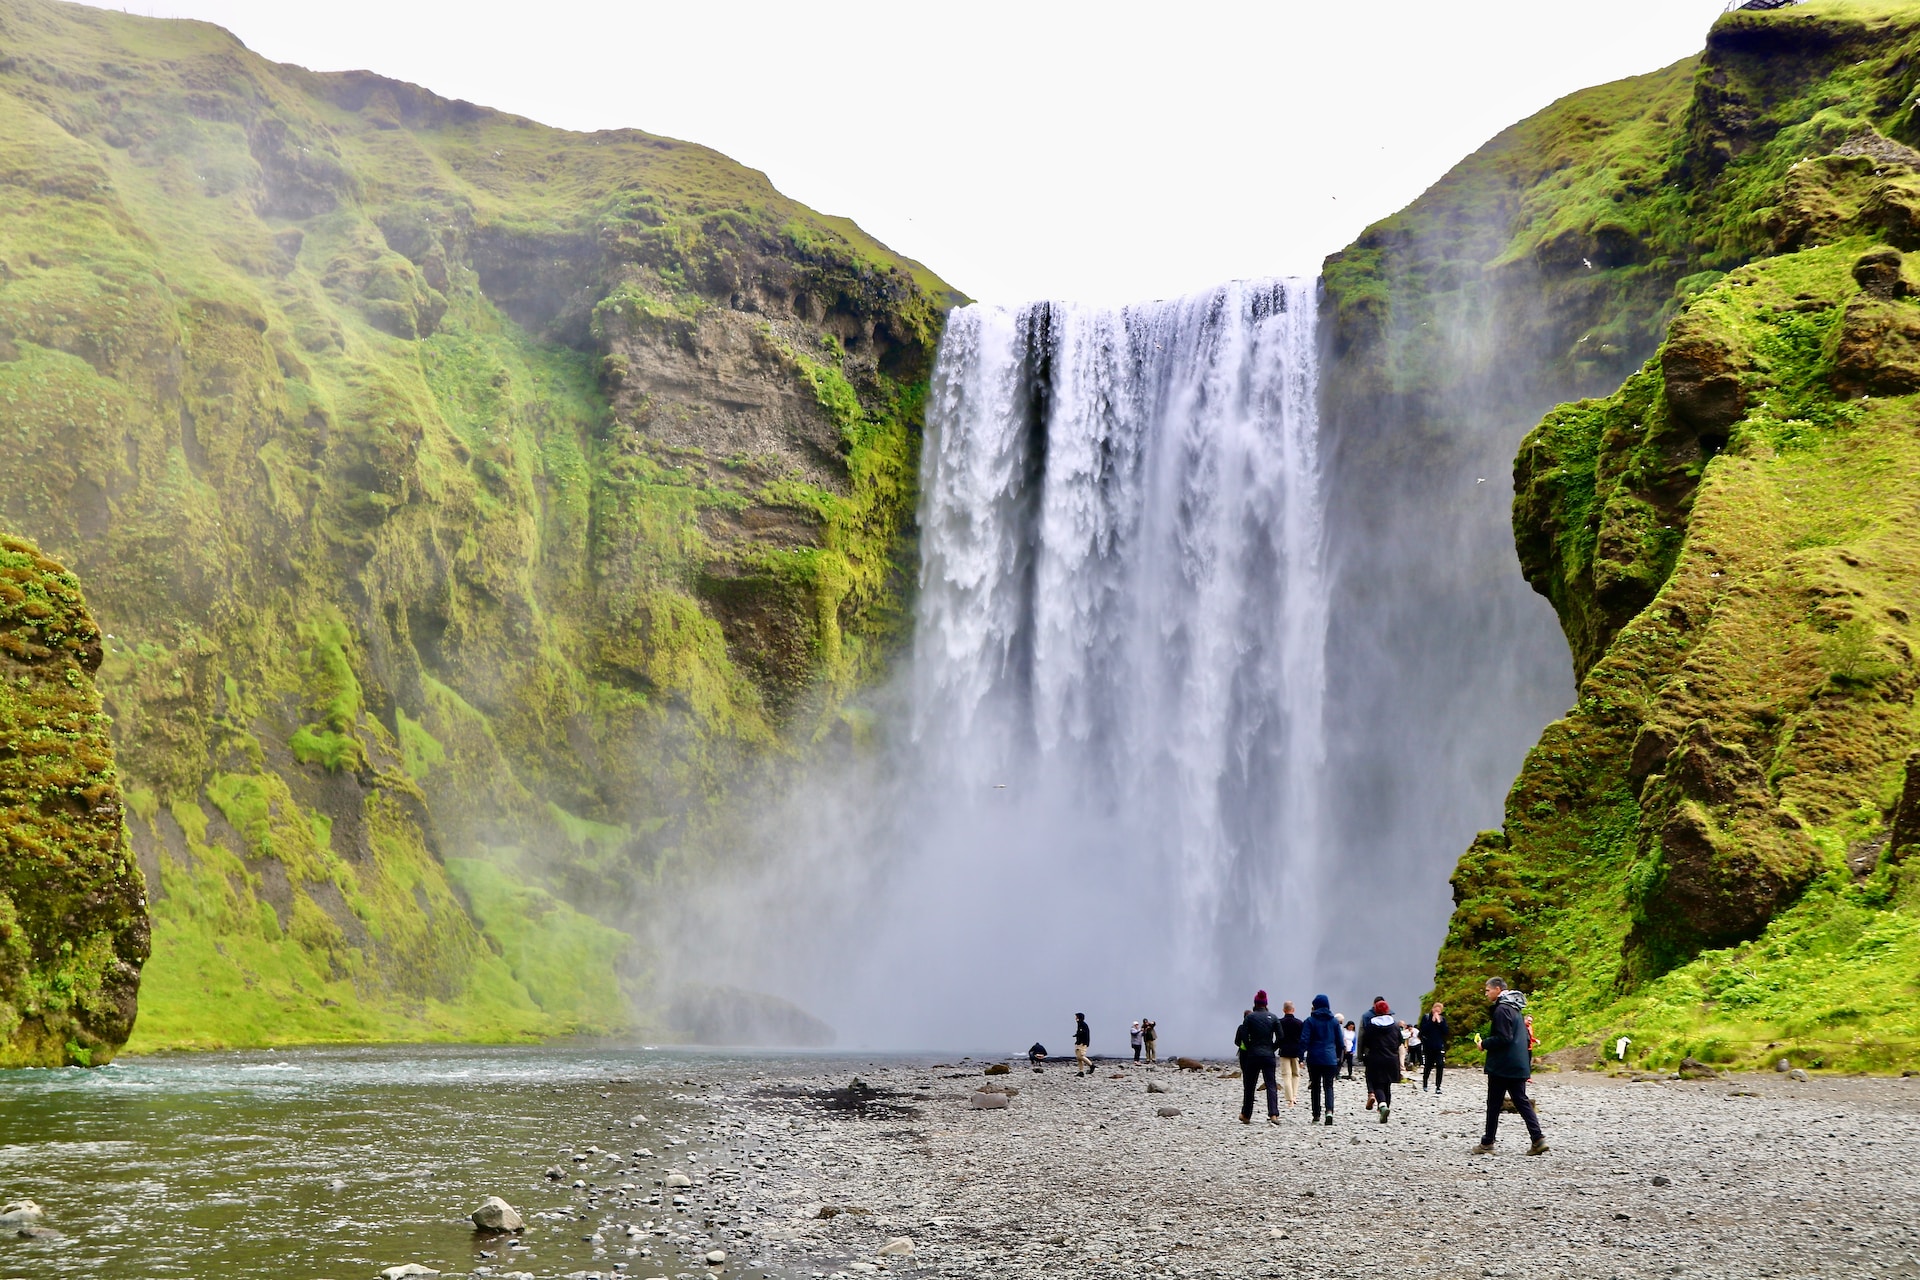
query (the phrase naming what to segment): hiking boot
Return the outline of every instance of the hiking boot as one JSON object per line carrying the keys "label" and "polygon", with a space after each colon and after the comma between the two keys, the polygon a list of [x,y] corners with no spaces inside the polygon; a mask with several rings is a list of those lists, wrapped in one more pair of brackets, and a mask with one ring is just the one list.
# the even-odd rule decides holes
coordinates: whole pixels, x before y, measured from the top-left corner
{"label": "hiking boot", "polygon": [[1333,1117],[1330,1112],[1325,1118],[1324,1124],[1330,1128],[1334,1123]]}
{"label": "hiking boot", "polygon": [[1378,1109],[1379,1123],[1384,1124],[1388,1123],[1390,1107],[1386,1105],[1381,1105]]}
{"label": "hiking boot", "polygon": [[1269,1123],[1273,1125],[1277,1125],[1281,1124],[1281,1119],[1279,1115],[1273,1114],[1268,1117]]}
{"label": "hiking boot", "polygon": [[1543,1137],[1538,1139],[1534,1140],[1527,1153],[1529,1155],[1541,1155],[1549,1153],[1550,1148]]}
{"label": "hiking boot", "polygon": [[1482,1155],[1493,1154],[1495,1150],[1494,1144],[1482,1141],[1470,1149],[1470,1154]]}
{"label": "hiking boot", "polygon": [[1240,1116],[1240,1122],[1243,1124],[1251,1124],[1250,1116],[1244,1114]]}

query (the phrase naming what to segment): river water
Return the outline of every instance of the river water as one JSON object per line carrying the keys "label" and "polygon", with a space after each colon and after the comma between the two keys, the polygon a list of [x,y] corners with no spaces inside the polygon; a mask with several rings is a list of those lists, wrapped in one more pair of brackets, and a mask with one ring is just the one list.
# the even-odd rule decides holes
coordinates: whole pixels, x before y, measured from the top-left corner
{"label": "river water", "polygon": [[[791,1060],[628,1048],[419,1047],[411,1046],[129,1058],[102,1069],[0,1071],[0,1202],[30,1197],[44,1208],[60,1242],[0,1240],[0,1276],[370,1278],[386,1267],[411,1261],[464,1275],[521,1270],[542,1278],[584,1271],[640,1276],[689,1274],[654,1235],[598,1246],[585,1238],[608,1218],[669,1224],[675,1212],[639,1203],[655,1189],[646,1174],[572,1163],[561,1151],[596,1145],[624,1155],[644,1146],[695,1177],[746,1155],[731,1149],[700,1100],[719,1068],[750,1086],[760,1066],[775,1072]],[[518,1249],[476,1234],[466,1216],[489,1194],[500,1194],[529,1218],[529,1229]],[[574,1177],[605,1183],[605,1201],[586,1211],[587,1194],[542,1176],[556,1162]],[[703,1229],[739,1258],[728,1274],[763,1274],[723,1221]],[[616,1209],[618,1177],[638,1185],[631,1209]]]}

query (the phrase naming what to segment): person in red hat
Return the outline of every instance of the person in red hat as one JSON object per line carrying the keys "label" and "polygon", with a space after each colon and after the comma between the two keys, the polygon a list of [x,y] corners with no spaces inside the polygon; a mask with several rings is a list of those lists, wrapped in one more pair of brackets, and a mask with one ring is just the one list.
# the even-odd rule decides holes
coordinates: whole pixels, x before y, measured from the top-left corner
{"label": "person in red hat", "polygon": [[1371,1012],[1360,1031],[1359,1055],[1364,1068],[1370,1108],[1377,1103],[1380,1123],[1387,1123],[1391,1104],[1391,1088],[1401,1077],[1401,1053],[1403,1045],[1398,1022],[1384,997],[1376,997]]}
{"label": "person in red hat", "polygon": [[1235,1037],[1243,1073],[1243,1104],[1240,1117],[1243,1124],[1251,1122],[1257,1078],[1264,1077],[1270,1123],[1278,1124],[1277,1054],[1282,1034],[1281,1020],[1269,1010],[1267,993],[1264,989],[1256,992],[1254,1008],[1246,1013]]}

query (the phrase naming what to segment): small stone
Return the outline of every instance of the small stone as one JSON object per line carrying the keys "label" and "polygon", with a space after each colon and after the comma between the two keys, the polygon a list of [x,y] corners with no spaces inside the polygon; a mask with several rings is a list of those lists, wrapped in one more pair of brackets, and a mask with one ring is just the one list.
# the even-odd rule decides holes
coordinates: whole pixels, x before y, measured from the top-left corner
{"label": "small stone", "polygon": [[969,1101],[972,1109],[1003,1109],[1008,1106],[1010,1100],[1004,1092],[994,1092],[980,1091],[972,1094]]}
{"label": "small stone", "polygon": [[670,1189],[690,1188],[692,1184],[691,1178],[683,1173],[677,1172],[668,1172],[663,1181],[663,1185]]}
{"label": "small stone", "polygon": [[29,1199],[23,1199],[0,1206],[0,1225],[14,1225],[41,1220],[44,1216],[44,1210],[35,1202]]}
{"label": "small stone", "polygon": [[17,1227],[14,1233],[17,1238],[26,1240],[55,1241],[65,1239],[64,1235],[55,1229],[43,1226],[30,1224]]}
{"label": "small stone", "polygon": [[524,1222],[520,1214],[501,1197],[490,1195],[470,1216],[478,1230],[496,1232],[518,1232],[524,1229]]}
{"label": "small stone", "polygon": [[1776,1062],[1775,1067],[1776,1072],[1785,1073],[1791,1069],[1791,1063],[1788,1058],[1782,1057]]}
{"label": "small stone", "polygon": [[1804,1069],[1798,1068],[1794,1068],[1789,1071],[1789,1078],[1795,1081],[1805,1082],[1810,1080],[1810,1076]]}
{"label": "small stone", "polygon": [[878,1251],[878,1256],[885,1257],[904,1257],[911,1256],[914,1251],[914,1243],[910,1237],[902,1236],[889,1239]]}
{"label": "small stone", "polygon": [[1183,1114],[1180,1108],[1169,1106],[1162,1106],[1157,1109],[1156,1115],[1161,1118],[1174,1118]]}
{"label": "small stone", "polygon": [[557,1165],[548,1167],[544,1175],[548,1180],[559,1181],[564,1180],[565,1175],[564,1171]]}
{"label": "small stone", "polygon": [[983,1075],[993,1076],[1009,1074],[1012,1068],[1006,1063],[995,1063],[987,1065],[984,1069]]}
{"label": "small stone", "polygon": [[1669,1177],[1665,1175],[1655,1175],[1651,1180],[1652,1185],[1659,1187],[1663,1187],[1671,1185],[1671,1181]]}
{"label": "small stone", "polygon": [[386,1268],[380,1274],[380,1280],[406,1280],[410,1277],[437,1277],[441,1272],[417,1263],[407,1263]]}
{"label": "small stone", "polygon": [[1149,1081],[1146,1087],[1146,1091],[1151,1094],[1164,1094],[1169,1092],[1168,1088],[1164,1085],[1156,1081]]}
{"label": "small stone", "polygon": [[1044,1242],[1049,1245],[1064,1245],[1067,1241],[1067,1236],[1063,1233],[1057,1233],[1046,1238]]}
{"label": "small stone", "polygon": [[722,1250],[717,1249],[708,1252],[705,1256],[705,1260],[708,1265],[716,1266],[724,1264],[727,1259],[727,1254]]}

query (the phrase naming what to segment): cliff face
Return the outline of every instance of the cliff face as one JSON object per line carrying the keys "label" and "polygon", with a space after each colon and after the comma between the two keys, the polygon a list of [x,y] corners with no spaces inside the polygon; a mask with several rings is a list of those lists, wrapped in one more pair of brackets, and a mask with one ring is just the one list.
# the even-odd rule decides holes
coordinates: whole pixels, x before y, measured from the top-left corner
{"label": "cliff face", "polygon": [[1818,3],[1771,13],[1732,13],[1714,27],[1685,106],[1649,144],[1666,242],[1690,256],[1659,351],[1611,395],[1556,408],[1524,441],[1514,465],[1513,529],[1525,576],[1559,613],[1580,685],[1575,709],[1546,729],[1508,797],[1503,829],[1481,833],[1452,878],[1456,908],[1439,960],[1437,996],[1473,1008],[1484,976],[1502,972],[1536,993],[1537,1026],[1548,1047],[1592,1058],[1600,1041],[1629,1035],[1633,1060],[1758,1063],[1789,1054],[1810,1065],[1883,1067],[1911,1062],[1920,1039],[1920,1004],[1910,980],[1920,957],[1920,907],[1911,867],[1916,785],[1915,614],[1920,608],[1919,307],[1901,251],[1920,247],[1913,217],[1920,171],[1911,103],[1920,71],[1920,8]]}
{"label": "cliff face", "polygon": [[0,1066],[104,1063],[126,1039],[134,1022],[140,966],[148,954],[149,933],[142,877],[128,844],[109,728],[93,678],[102,658],[101,637],[72,574],[24,540],[0,535]]}
{"label": "cliff face", "polygon": [[318,75],[260,60],[220,30],[34,0],[0,0],[0,475],[0,516],[81,573],[107,635],[99,674],[154,913],[138,1045],[606,1030],[648,1015],[647,956],[617,927],[725,844],[725,788],[840,728],[844,698],[883,659],[901,624],[922,391],[947,287],[844,222],[811,213],[713,151],[633,131],[570,134],[363,73]]}

